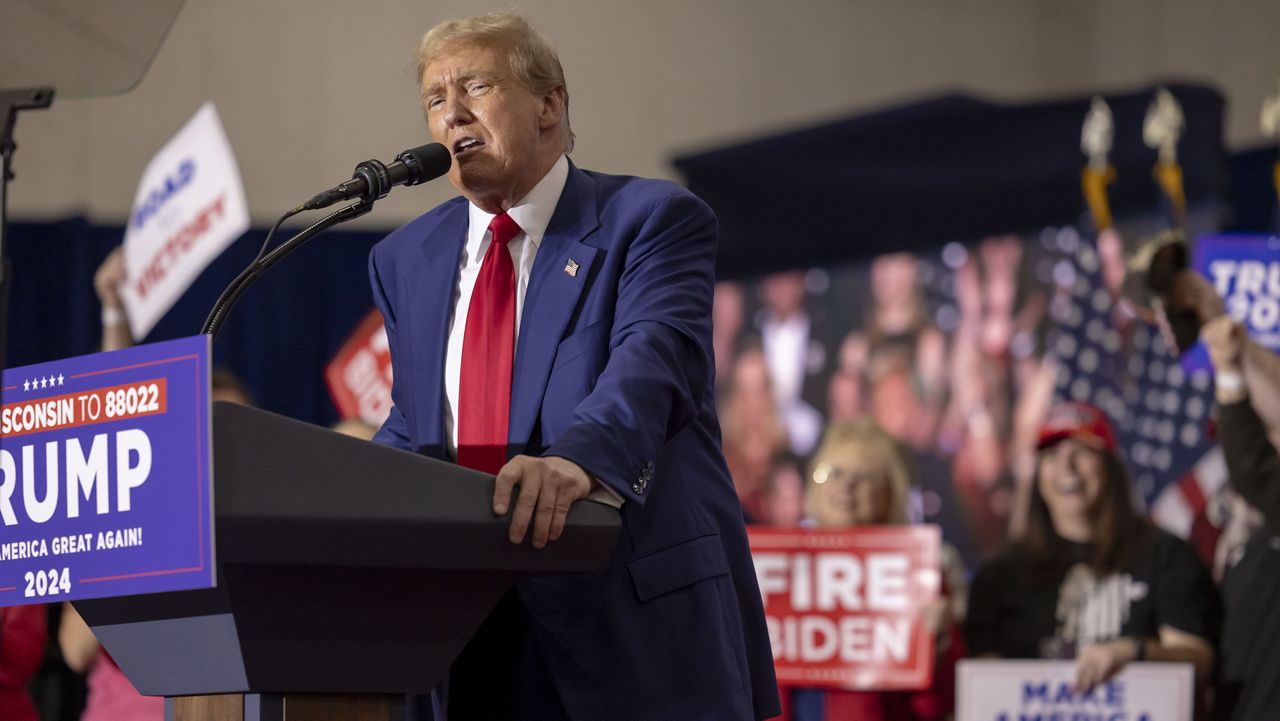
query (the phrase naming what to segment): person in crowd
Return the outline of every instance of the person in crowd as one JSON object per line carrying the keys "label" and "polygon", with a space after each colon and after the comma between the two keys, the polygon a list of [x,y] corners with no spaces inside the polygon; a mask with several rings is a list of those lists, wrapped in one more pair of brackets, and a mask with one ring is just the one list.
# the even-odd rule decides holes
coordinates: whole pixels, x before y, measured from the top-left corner
{"label": "person in crowd", "polygon": [[1273,718],[1280,705],[1280,662],[1274,652],[1280,641],[1280,613],[1276,613],[1280,592],[1280,460],[1273,428],[1268,429],[1251,403],[1254,396],[1275,396],[1280,390],[1280,357],[1251,341],[1240,323],[1224,314],[1210,320],[1200,329],[1215,370],[1215,393],[1219,408],[1217,435],[1227,464],[1229,483],[1260,515],[1263,522],[1246,541],[1237,557],[1229,560],[1222,589],[1226,611],[1214,718],[1249,721]]}
{"label": "person in crowd", "polygon": [[882,347],[872,352],[869,366],[874,374],[869,380],[869,400],[870,418],[899,444],[905,454],[912,478],[916,480],[919,493],[910,506],[914,518],[943,526],[949,530],[949,541],[957,548],[967,565],[976,563],[978,557],[974,549],[972,521],[966,514],[951,478],[951,461],[932,443],[933,433],[927,419],[931,417],[913,385],[911,369],[904,364],[908,361],[893,348]]}
{"label": "person in crowd", "polygon": [[894,253],[876,257],[869,268],[872,302],[865,319],[864,328],[870,350],[869,378],[874,382],[882,372],[875,364],[875,359],[902,356],[905,360],[899,363],[910,369],[912,386],[918,398],[918,405],[923,414],[916,419],[924,444],[931,444],[946,391],[946,339],[930,319],[927,304],[918,280],[918,261],[911,253]]}
{"label": "person in crowd", "polygon": [[94,274],[94,287],[101,305],[102,325],[102,351],[117,350],[133,346],[135,342],[131,334],[120,290],[126,279],[127,273],[124,261],[124,248],[122,244],[113,249],[107,256]]}
{"label": "person in crowd", "polygon": [[809,306],[804,270],[789,270],[765,276],[758,285],[762,306],[756,320],[761,345],[768,367],[776,403],[788,434],[790,447],[796,454],[805,455],[811,453],[822,431],[823,419],[819,411],[833,359],[821,314]]}
{"label": "person in crowd", "polygon": [[39,721],[39,716],[28,691],[28,682],[35,676],[43,661],[47,635],[47,609],[43,604],[0,608],[0,719],[7,721]]}
{"label": "person in crowd", "polygon": [[1075,686],[1085,690],[1109,679],[1133,661],[1179,661],[1193,663],[1198,681],[1204,685],[1213,667],[1222,611],[1218,593],[1206,568],[1189,544],[1152,526],[1135,512],[1128,476],[1117,453],[1115,436],[1102,410],[1088,404],[1069,402],[1053,406],[1040,430],[1036,473],[1025,532],[1011,546],[980,568],[973,584],[964,628],[969,654],[979,657],[1075,659]]}
{"label": "person in crowd", "polygon": [[805,516],[805,486],[803,465],[799,458],[790,452],[783,452],[775,455],[771,462],[765,484],[761,491],[758,505],[759,515],[754,521],[764,525],[779,527],[795,527],[801,525]]}
{"label": "person in crowd", "polygon": [[715,357],[715,365],[717,390],[724,386],[736,361],[740,335],[745,321],[746,311],[745,295],[741,283],[733,281],[721,281],[716,283],[713,298],[713,349]]}
{"label": "person in crowd", "polygon": [[[1012,462],[1030,456],[1031,446],[1019,445],[1027,436],[1017,427],[1019,409],[1042,360],[1035,354],[1034,329],[1043,316],[1044,298],[1040,291],[1019,289],[1019,272],[1024,254],[1023,242],[1016,234],[985,238],[956,266],[955,281],[959,320],[951,341],[948,402],[940,424],[938,446],[951,455],[951,476],[956,495],[962,501],[977,546],[986,554],[997,549],[1006,540],[1017,482]],[[1034,420],[1030,429],[1034,434],[1046,404]]]}
{"label": "person in crowd", "polygon": [[68,667],[77,673],[87,674],[88,696],[80,721],[159,721],[164,718],[164,698],[143,696],[137,692],[132,684],[97,640],[82,618],[70,603],[64,603],[58,637],[63,658]]}
{"label": "person in crowd", "polygon": [[748,347],[738,356],[720,399],[720,415],[722,423],[722,446],[737,494],[748,521],[755,522],[761,514],[761,496],[768,481],[771,459],[788,450],[788,439],[772,391],[768,368],[762,351],[757,347]]}
{"label": "person in crowd", "polygon": [[881,348],[872,352],[869,364],[868,393],[868,407],[872,418],[892,436],[918,454],[937,456],[938,450],[933,444],[934,436],[930,419],[934,417],[919,393],[908,358],[890,349]]}
{"label": "person in crowd", "polygon": [[[94,274],[94,286],[101,305],[102,319],[102,352],[132,347],[136,342],[131,333],[125,308],[119,290],[127,278],[124,261],[123,246],[118,246],[110,252]],[[254,397],[248,386],[235,374],[224,368],[213,368],[211,372],[211,400],[233,402],[251,406],[255,405]]]}
{"label": "person in crowd", "polygon": [[[1252,402],[1253,397],[1280,394],[1280,357],[1248,338],[1245,328],[1230,316],[1220,315],[1205,325],[1202,332],[1215,372],[1215,395],[1219,406],[1218,437],[1224,451],[1232,485],[1260,513],[1271,533],[1280,533],[1280,466],[1274,441],[1278,427],[1265,424]],[[1246,366],[1254,372],[1246,372]]]}
{"label": "person in crowd", "polygon": [[1015,403],[1011,415],[1011,430],[1008,442],[1008,468],[1013,481],[1007,527],[1007,538],[1019,538],[1025,531],[1037,464],[1039,431],[1043,420],[1052,406],[1059,366],[1052,354],[1044,357],[1030,357],[1022,363]]}
{"label": "person in crowd", "polygon": [[[71,604],[65,603],[62,607],[57,639],[64,661],[72,671],[87,675],[88,695],[81,721],[144,721],[164,718],[164,698],[141,696],[95,637],[90,629]],[[119,350],[134,345],[119,292],[120,287],[126,279],[122,247],[117,247],[107,257],[95,273],[94,283],[102,308],[103,320],[103,351]],[[214,367],[210,374],[211,400],[232,402],[251,406],[255,404],[252,392],[244,382],[229,370]]]}
{"label": "person in crowd", "polygon": [[[805,505],[813,526],[828,529],[908,523],[908,499],[912,485],[907,462],[897,442],[871,420],[864,419],[831,424],[812,460]],[[966,594],[963,568],[954,549],[944,543],[941,556],[941,597],[925,611],[925,626],[936,634],[936,658],[932,685],[924,690],[907,692],[877,692],[796,689],[789,697],[789,716],[795,721],[908,721],[946,718],[954,706],[955,662],[964,655],[959,623],[963,617]]]}
{"label": "person in crowd", "polygon": [[417,52],[419,89],[430,135],[453,154],[449,180],[461,193],[387,236],[369,254],[372,294],[384,318],[394,370],[393,408],[374,441],[444,459],[496,476],[492,512],[510,516],[508,540],[540,549],[558,542],[572,504],[594,500],[620,509],[622,536],[605,571],[523,580],[507,595],[450,667],[447,705],[453,718],[690,718],[761,719],[777,714],[776,684],[761,599],[738,503],[720,446],[714,398],[712,316],[717,223],[706,204],[671,182],[583,171],[568,160],[573,143],[564,72],[551,45],[518,15],[499,14],[444,22],[425,34]]}
{"label": "person in crowd", "polygon": [[[71,604],[63,603],[57,638],[63,659],[69,668],[77,673],[87,674],[88,694],[81,721],[158,721],[164,718],[164,698],[141,696],[93,634],[91,630]],[[223,369],[214,369],[211,373],[211,400],[253,405],[253,397],[247,386],[233,374]]]}
{"label": "person in crowd", "polygon": [[829,380],[827,394],[827,418],[829,423],[856,419],[865,413],[867,404],[865,384],[869,351],[869,346],[865,335],[857,330],[846,335],[840,346],[836,368]]}
{"label": "person in crowd", "polygon": [[[1190,250],[1179,235],[1164,235],[1147,244],[1132,264],[1136,269],[1145,271],[1145,285],[1151,296],[1156,321],[1170,346],[1180,354],[1190,348],[1200,336],[1202,328],[1226,315],[1224,302],[1214,285],[1189,265]],[[1232,388],[1248,387],[1250,404],[1267,426],[1274,428],[1280,427],[1280,384],[1273,381],[1280,369],[1276,355],[1261,345],[1241,339],[1239,343],[1239,356],[1230,366],[1218,372],[1219,385],[1229,383]],[[1228,320],[1219,321],[1219,332],[1225,332]]]}

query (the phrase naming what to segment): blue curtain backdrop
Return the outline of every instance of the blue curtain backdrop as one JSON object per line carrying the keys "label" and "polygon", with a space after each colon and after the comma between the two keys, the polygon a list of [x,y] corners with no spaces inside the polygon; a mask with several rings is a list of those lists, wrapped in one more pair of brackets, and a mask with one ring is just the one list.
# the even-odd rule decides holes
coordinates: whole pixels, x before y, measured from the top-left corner
{"label": "blue curtain backdrop", "polygon": [[1273,178],[1273,170],[1280,157],[1280,150],[1273,144],[1263,147],[1246,150],[1232,155],[1228,161],[1230,182],[1229,192],[1231,215],[1224,229],[1230,232],[1254,233],[1263,232],[1280,232],[1280,210]]}
{"label": "blue curtain backdrop", "polygon": [[[318,237],[269,270],[242,298],[214,344],[214,364],[230,369],[247,382],[261,407],[305,421],[328,425],[337,417],[323,380],[323,368],[372,306],[366,271],[367,252],[386,232],[331,232]],[[100,305],[93,287],[93,275],[104,258],[123,238],[123,227],[93,225],[80,218],[53,223],[16,223],[11,226],[10,252],[14,276],[10,306],[8,368],[95,352],[101,343]],[[143,342],[196,335],[208,310],[226,284],[253,258],[265,236],[265,229],[252,229],[214,262]]]}
{"label": "blue curtain backdrop", "polygon": [[[746,277],[770,270],[850,261],[899,250],[923,251],[951,242],[1078,221],[1084,209],[1079,178],[1086,159],[1080,150],[1081,126],[1090,108],[1091,96],[1009,104],[966,95],[943,95],[720,148],[682,155],[673,161],[689,187],[718,213],[723,244],[717,266],[721,275]],[[1181,105],[1186,120],[1178,155],[1190,204],[1222,199],[1227,165],[1221,138],[1225,99],[1215,88],[1171,81],[1164,84]],[[1103,94],[1112,111],[1115,133],[1110,160],[1120,177],[1107,194],[1116,217],[1151,212],[1160,205],[1159,190],[1150,177],[1158,153],[1143,144],[1143,119],[1159,85],[1135,91]]]}

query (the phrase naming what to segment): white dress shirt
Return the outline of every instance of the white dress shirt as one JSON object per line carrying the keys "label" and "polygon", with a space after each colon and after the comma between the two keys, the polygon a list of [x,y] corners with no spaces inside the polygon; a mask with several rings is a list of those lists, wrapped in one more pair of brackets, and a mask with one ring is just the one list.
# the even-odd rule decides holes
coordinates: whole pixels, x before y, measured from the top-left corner
{"label": "white dress shirt", "polygon": [[[445,440],[449,456],[457,458],[457,415],[463,344],[471,296],[485,255],[492,239],[488,227],[495,216],[470,203],[467,238],[461,258],[445,360]],[[516,275],[515,335],[518,341],[527,287],[538,250],[567,181],[569,167],[567,157],[562,155],[542,179],[519,201],[506,212],[522,230],[508,245]],[[623,499],[612,490],[597,481],[589,499],[620,507]]]}

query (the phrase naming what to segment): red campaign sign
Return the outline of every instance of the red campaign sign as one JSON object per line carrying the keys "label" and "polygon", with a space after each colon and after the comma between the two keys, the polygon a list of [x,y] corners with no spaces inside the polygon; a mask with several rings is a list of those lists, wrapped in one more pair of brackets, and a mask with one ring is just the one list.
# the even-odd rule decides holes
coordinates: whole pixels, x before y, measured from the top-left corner
{"label": "red campaign sign", "polygon": [[392,372],[388,341],[382,316],[375,308],[363,320],[326,368],[325,375],[332,399],[343,419],[357,419],[376,427],[381,426],[392,406],[391,394]]}
{"label": "red campaign sign", "polygon": [[940,532],[936,526],[880,526],[837,530],[749,528],[750,545],[764,603],[778,683],[782,686],[828,687],[855,690],[905,690],[926,688],[931,684],[934,661],[934,636],[924,628],[921,610],[938,597],[940,584],[939,561]]}

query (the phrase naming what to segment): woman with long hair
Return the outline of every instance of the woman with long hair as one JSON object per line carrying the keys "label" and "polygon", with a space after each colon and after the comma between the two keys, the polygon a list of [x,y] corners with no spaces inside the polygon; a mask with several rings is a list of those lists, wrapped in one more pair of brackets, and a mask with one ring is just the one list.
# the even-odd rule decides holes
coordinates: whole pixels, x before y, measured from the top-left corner
{"label": "woman with long hair", "polygon": [[980,569],[973,583],[965,629],[969,653],[978,657],[1075,659],[1077,688],[1086,689],[1107,680],[1133,660],[1192,662],[1201,683],[1212,669],[1221,619],[1221,603],[1208,571],[1188,544],[1154,527],[1136,513],[1126,470],[1116,452],[1116,439],[1101,409],[1082,403],[1064,403],[1052,408],[1039,436],[1037,462],[1026,526],[1022,537]]}

